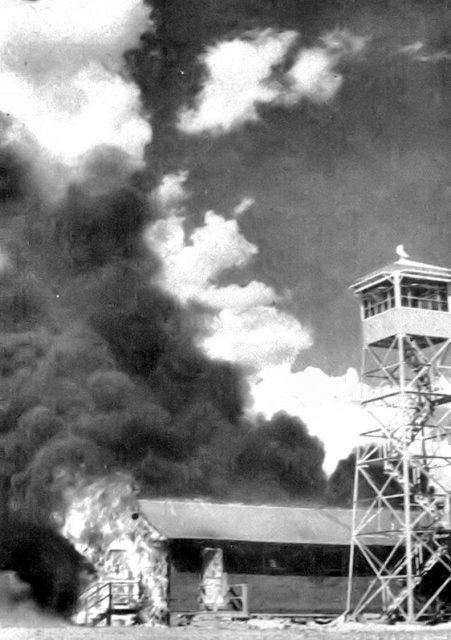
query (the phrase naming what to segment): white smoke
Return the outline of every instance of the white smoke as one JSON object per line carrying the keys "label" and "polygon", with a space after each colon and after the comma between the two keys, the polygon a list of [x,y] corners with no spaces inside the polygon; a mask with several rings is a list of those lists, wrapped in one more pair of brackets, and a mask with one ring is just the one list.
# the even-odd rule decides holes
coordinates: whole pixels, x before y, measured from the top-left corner
{"label": "white smoke", "polygon": [[150,141],[151,130],[147,121],[143,118],[139,90],[126,74],[123,54],[129,49],[138,46],[140,36],[150,25],[148,7],[138,0],[41,0],[34,2],[2,0],[0,28],[0,109],[9,125],[3,131],[4,140],[26,149],[37,163],[56,164],[74,171],[94,147],[119,147],[133,164],[142,162],[144,147]]}
{"label": "white smoke", "polygon": [[293,49],[299,34],[294,31],[277,32],[270,29],[247,33],[240,39],[222,41],[208,48],[200,59],[206,70],[206,78],[192,108],[184,108],[179,112],[178,128],[189,135],[204,132],[215,134],[227,132],[240,126],[246,122],[259,120],[258,106],[264,104],[292,105],[306,99],[318,102],[330,100],[335,96],[342,84],[343,79],[336,66],[345,58],[357,55],[364,49],[366,42],[365,38],[353,35],[345,30],[335,30],[325,34],[317,47],[299,49],[292,64],[286,70],[288,53]]}

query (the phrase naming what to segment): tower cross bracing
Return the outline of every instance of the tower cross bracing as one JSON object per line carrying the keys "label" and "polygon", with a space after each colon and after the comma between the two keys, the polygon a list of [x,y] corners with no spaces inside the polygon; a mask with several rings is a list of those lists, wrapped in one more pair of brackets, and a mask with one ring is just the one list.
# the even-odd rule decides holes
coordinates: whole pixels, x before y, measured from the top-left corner
{"label": "tower cross bracing", "polygon": [[[451,531],[450,514],[451,454],[449,421],[451,406],[451,270],[402,259],[359,280],[352,288],[361,300],[363,336],[362,383],[364,390],[362,404],[371,418],[369,427],[362,432],[362,442],[356,453],[351,550],[348,595],[348,611],[354,619],[369,611],[379,611],[384,619],[410,622],[435,619],[446,614],[446,602],[451,592]],[[353,577],[357,555],[364,559],[367,571],[372,577],[364,594],[355,602]],[[373,542],[382,538],[386,544],[377,546]]]}

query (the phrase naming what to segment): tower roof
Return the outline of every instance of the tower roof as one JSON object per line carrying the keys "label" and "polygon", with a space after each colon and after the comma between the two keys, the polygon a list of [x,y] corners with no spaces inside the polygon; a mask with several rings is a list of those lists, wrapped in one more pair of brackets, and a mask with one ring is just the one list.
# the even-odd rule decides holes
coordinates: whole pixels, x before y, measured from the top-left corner
{"label": "tower roof", "polygon": [[400,257],[399,259],[360,278],[350,287],[356,293],[380,282],[397,273],[402,273],[403,275],[426,280],[432,280],[446,282],[451,282],[451,269],[429,264],[418,262],[406,257]]}

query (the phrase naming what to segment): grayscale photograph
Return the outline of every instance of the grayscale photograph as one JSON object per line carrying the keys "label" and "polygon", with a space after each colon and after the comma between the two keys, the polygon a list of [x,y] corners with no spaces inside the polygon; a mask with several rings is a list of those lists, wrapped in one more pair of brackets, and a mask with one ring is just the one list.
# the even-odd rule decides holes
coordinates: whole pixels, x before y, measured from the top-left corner
{"label": "grayscale photograph", "polygon": [[0,636],[6,640],[233,640],[445,640],[451,636],[451,0],[0,0]]}

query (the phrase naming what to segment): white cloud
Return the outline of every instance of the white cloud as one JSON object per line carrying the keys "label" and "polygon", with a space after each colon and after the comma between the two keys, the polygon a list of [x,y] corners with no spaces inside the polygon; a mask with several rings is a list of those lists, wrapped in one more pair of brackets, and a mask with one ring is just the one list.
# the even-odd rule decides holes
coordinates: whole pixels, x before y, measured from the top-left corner
{"label": "white cloud", "polygon": [[[186,238],[184,229],[183,204],[186,195],[183,188],[187,175],[168,176],[155,191],[152,197],[161,203],[166,202],[171,213],[147,229],[146,238],[152,248],[162,258],[162,269],[158,276],[160,285],[176,296],[184,303],[195,300],[211,309],[208,335],[203,338],[202,347],[212,357],[226,359],[258,369],[268,364],[277,364],[288,361],[293,362],[299,350],[311,346],[311,336],[297,319],[277,308],[276,303],[282,301],[275,291],[263,282],[254,280],[242,285],[234,283],[223,285],[218,282],[225,270],[243,267],[249,263],[258,252],[258,248],[244,237],[240,231],[236,217],[228,219],[212,211],[206,212],[203,225],[197,228]],[[235,216],[242,215],[254,202],[252,198],[244,197],[234,211]],[[165,193],[176,194],[175,200],[165,198]]]}
{"label": "white cloud", "polygon": [[84,66],[86,61],[97,59],[114,71],[118,71],[123,68],[122,53],[134,45],[148,22],[149,10],[143,3],[135,0],[115,0],[114,4],[107,0],[40,0],[36,3],[20,2],[13,0],[2,0],[2,20],[0,26],[0,43],[8,45],[3,52],[2,63],[18,70],[26,59],[27,63],[21,72],[34,80],[48,78],[55,68],[64,70],[70,65]]}
{"label": "white cloud", "polygon": [[[360,434],[395,420],[404,420],[403,413],[388,403],[371,404],[371,412],[360,406],[361,394],[373,396],[389,389],[385,387],[373,391],[360,381],[356,370],[350,369],[343,376],[329,376],[318,368],[310,367],[300,371],[292,371],[298,354],[312,344],[312,334],[293,316],[280,310],[277,305],[279,299],[272,288],[262,282],[254,280],[243,286],[237,284],[219,285],[218,280],[225,269],[247,265],[259,250],[242,235],[236,218],[227,219],[211,211],[206,213],[203,224],[187,237],[184,228],[183,207],[188,195],[184,187],[188,174],[183,173],[167,176],[151,197],[168,207],[168,215],[148,229],[147,240],[162,258],[163,266],[158,283],[185,303],[194,300],[210,307],[208,334],[202,338],[201,346],[210,356],[249,366],[251,372],[248,376],[252,405],[247,410],[250,417],[261,414],[268,418],[282,410],[303,420],[311,434],[317,436],[324,443],[326,452],[324,468],[327,473],[333,472],[339,460],[348,456],[352,449],[362,442]],[[246,196],[235,209],[245,210],[255,202]],[[451,445],[440,443],[441,455],[449,455]],[[451,479],[439,471],[440,479],[451,486]],[[449,384],[441,380],[442,388],[448,390]]]}
{"label": "white cloud", "polygon": [[269,366],[274,366],[284,363],[292,363],[300,350],[307,348],[313,343],[309,332],[304,329],[295,317],[283,312],[275,307],[261,304],[240,308],[224,309],[214,318],[211,327],[212,335],[204,340],[204,348],[210,356],[218,357],[252,367],[260,372]]}
{"label": "white cloud", "polygon": [[300,49],[291,67],[284,72],[275,73],[275,68],[287,63],[287,55],[299,36],[295,31],[276,32],[272,30],[259,31],[245,34],[243,38],[220,42],[209,48],[201,58],[206,70],[206,77],[203,87],[198,95],[192,108],[183,108],[179,114],[178,127],[186,133],[195,134],[206,132],[217,134],[227,132],[247,122],[259,120],[258,104],[278,104],[291,105],[305,99],[316,101],[326,101],[334,98],[344,80],[335,68],[344,57],[354,56],[362,51],[365,45],[365,38],[356,36],[345,30],[336,29],[323,35],[320,46]]}
{"label": "white cloud", "polygon": [[302,371],[293,372],[287,363],[274,367],[266,367],[251,379],[251,393],[254,404],[250,411],[261,413],[268,417],[282,409],[293,415],[299,416],[307,425],[310,433],[319,437],[325,445],[326,455],[324,466],[326,472],[331,474],[339,460],[348,456],[351,451],[359,442],[359,435],[364,429],[374,427],[376,422],[359,404],[361,389],[357,372],[350,368],[345,375],[333,377],[326,374],[318,368],[309,367]]}
{"label": "white cloud", "polygon": [[215,306],[213,299],[218,291],[214,281],[226,269],[243,266],[258,252],[256,246],[246,240],[241,234],[236,219],[228,220],[212,211],[205,213],[204,224],[193,231],[187,244],[185,237],[183,217],[174,215],[159,221],[148,230],[147,237],[163,260],[162,283],[184,302],[194,300]]}
{"label": "white cloud", "polygon": [[334,71],[335,63],[334,56],[331,56],[328,50],[323,48],[316,48],[305,50],[300,52],[293,66],[286,75],[289,81],[291,90],[283,98],[283,102],[292,103],[298,102],[300,98],[305,97],[315,101],[327,101],[334,97],[341,85],[343,80],[342,76]]}
{"label": "white cloud", "polygon": [[[261,413],[269,417],[281,409],[306,421],[310,433],[317,436],[325,443],[326,451],[325,470],[331,473],[340,458],[346,457],[356,444],[363,424],[373,424],[371,417],[358,406],[360,388],[357,373],[350,369],[345,376],[330,377],[318,369],[308,368],[304,371],[293,372],[292,367],[299,353],[313,344],[311,333],[293,316],[279,309],[277,305],[279,298],[271,287],[260,281],[252,281],[243,286],[237,284],[219,285],[218,280],[224,270],[247,265],[258,252],[258,248],[242,235],[236,218],[227,219],[211,211],[205,214],[204,223],[187,237],[184,228],[184,204],[188,195],[185,189],[187,174],[181,173],[166,177],[153,193],[151,198],[162,207],[167,206],[167,216],[154,223],[147,231],[147,242],[162,257],[162,268],[158,283],[185,303],[193,300],[209,306],[211,310],[207,335],[202,338],[201,346],[211,357],[224,359],[250,367],[252,371],[248,378],[253,404],[249,409],[249,415]],[[234,214],[247,210],[255,202],[249,197],[244,197],[235,209]]]}
{"label": "white cloud", "polygon": [[151,129],[142,115],[139,90],[134,83],[126,78],[123,55],[126,50],[139,44],[139,36],[149,27],[149,9],[140,0],[116,0],[112,3],[105,0],[40,0],[36,2],[18,2],[14,0],[3,0],[0,30],[0,111],[6,114],[12,123],[6,134],[8,141],[30,146],[43,151],[40,160],[54,161],[70,167],[77,165],[82,157],[94,147],[101,145],[119,147],[135,162],[141,162],[145,145],[150,139]]}
{"label": "white cloud", "polygon": [[166,216],[178,214],[182,212],[182,207],[185,200],[189,197],[189,193],[185,190],[185,185],[188,175],[188,171],[181,171],[175,174],[168,174],[163,177],[161,182],[154,190],[151,195],[151,201],[155,204],[158,209],[160,214]]}
{"label": "white cloud", "polygon": [[280,63],[297,37],[297,33],[292,31],[278,32],[269,29],[263,31],[253,32],[240,39],[224,41],[208,48],[201,59],[207,71],[207,78],[193,109],[182,109],[179,119],[179,127],[182,131],[193,134],[208,130],[217,133],[229,130],[246,122],[258,119],[257,104],[275,102],[279,92],[277,85],[268,81],[274,66]]}
{"label": "white cloud", "polygon": [[367,43],[367,38],[362,36],[357,36],[346,29],[341,29],[337,28],[324,34],[320,39],[329,51],[331,55],[338,55],[339,57],[355,55],[363,51]]}

